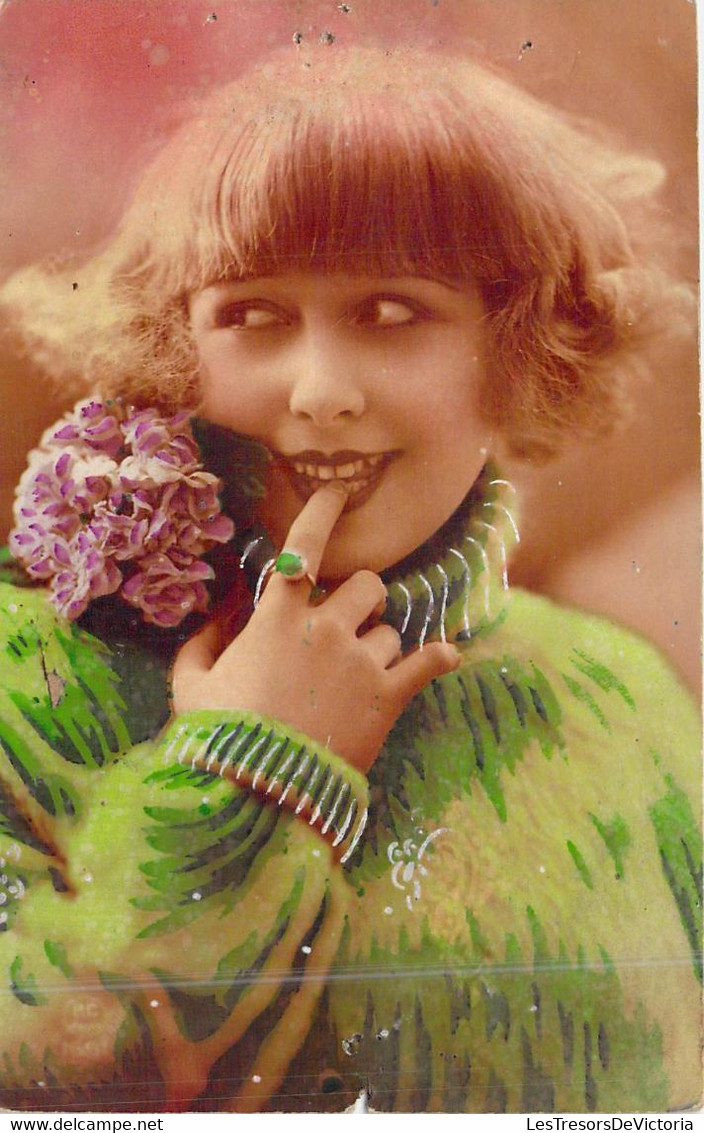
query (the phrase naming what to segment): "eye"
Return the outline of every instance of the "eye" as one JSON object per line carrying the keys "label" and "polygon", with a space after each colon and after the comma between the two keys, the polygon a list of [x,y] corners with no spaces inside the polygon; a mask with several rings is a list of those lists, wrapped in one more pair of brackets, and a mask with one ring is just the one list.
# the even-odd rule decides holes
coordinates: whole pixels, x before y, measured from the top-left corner
{"label": "eye", "polygon": [[365,300],[357,309],[353,320],[358,324],[383,329],[413,324],[428,316],[428,312],[418,304],[407,299],[398,296],[374,295]]}
{"label": "eye", "polygon": [[249,330],[264,330],[280,325],[286,325],[289,321],[285,311],[273,304],[263,300],[254,300],[228,301],[216,310],[214,319],[216,327]]}

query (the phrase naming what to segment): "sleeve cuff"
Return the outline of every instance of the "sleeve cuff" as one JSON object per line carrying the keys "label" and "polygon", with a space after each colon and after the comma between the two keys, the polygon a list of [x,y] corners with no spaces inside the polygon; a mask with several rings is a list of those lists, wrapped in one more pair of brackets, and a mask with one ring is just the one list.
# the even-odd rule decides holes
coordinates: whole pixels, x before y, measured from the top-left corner
{"label": "sleeve cuff", "polygon": [[159,745],[167,763],[174,759],[179,765],[211,773],[253,792],[272,805],[292,811],[330,843],[342,864],[349,859],[363,833],[368,813],[368,786],[364,776],[339,756],[300,733],[272,719],[247,712],[230,713],[225,720],[222,711],[200,710],[177,717],[165,730]]}

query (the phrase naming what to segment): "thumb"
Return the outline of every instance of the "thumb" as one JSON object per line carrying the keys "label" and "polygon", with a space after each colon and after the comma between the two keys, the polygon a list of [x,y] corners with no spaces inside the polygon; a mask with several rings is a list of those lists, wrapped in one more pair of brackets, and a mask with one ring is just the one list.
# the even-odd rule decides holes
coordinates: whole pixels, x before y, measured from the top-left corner
{"label": "thumb", "polygon": [[455,671],[461,663],[461,654],[453,644],[436,642],[415,651],[394,666],[389,672],[397,678],[397,687],[399,695],[405,704],[435,678]]}
{"label": "thumb", "polygon": [[208,672],[215,662],[218,637],[217,624],[213,621],[187,641],[181,648],[176,657],[172,672],[172,688],[175,706],[188,700],[187,692],[194,680]]}

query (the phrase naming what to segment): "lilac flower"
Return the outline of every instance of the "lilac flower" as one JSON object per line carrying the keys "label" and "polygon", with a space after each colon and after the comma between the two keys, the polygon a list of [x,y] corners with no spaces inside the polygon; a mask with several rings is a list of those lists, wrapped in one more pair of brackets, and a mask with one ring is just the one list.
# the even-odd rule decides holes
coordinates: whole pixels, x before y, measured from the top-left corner
{"label": "lilac flower", "polygon": [[158,506],[154,510],[146,541],[151,548],[192,556],[198,556],[215,543],[224,543],[230,540],[234,532],[233,522],[221,514],[217,492],[218,480],[210,474],[202,472],[194,474],[204,479],[194,486],[191,482],[193,476],[165,488]]}
{"label": "lilac flower", "polygon": [[56,450],[38,448],[29,453],[29,464],[21,478],[16,492],[15,513],[23,507],[33,507],[47,514],[57,514],[61,511],[66,513],[89,509],[106,496],[114,484],[118,469],[116,461],[107,455],[82,446],[66,446]]}
{"label": "lilac flower", "polygon": [[30,455],[30,465],[21,478],[15,503],[14,514],[16,525],[10,533],[8,542],[12,552],[26,567],[33,577],[45,579],[66,564],[60,548],[77,533],[81,526],[80,513],[66,497],[65,489],[67,485],[66,469],[70,463],[70,457],[63,453],[58,459],[35,450]]}
{"label": "lilac flower", "polygon": [[106,500],[99,503],[94,510],[89,526],[97,542],[103,547],[104,551],[117,561],[130,561],[145,553],[145,545],[153,510],[150,504],[141,497],[147,493],[136,493],[129,495],[116,491]]}
{"label": "lilac flower", "polygon": [[82,614],[91,600],[112,593],[122,585],[122,575],[110,558],[105,555],[89,532],[80,531],[68,545],[62,547],[62,568],[51,578],[50,589],[52,601],[58,611],[71,621]]}
{"label": "lilac flower", "polygon": [[159,418],[155,410],[149,409],[135,414],[125,425],[125,439],[132,449],[132,456],[123,462],[121,468],[121,481],[127,489],[141,484],[145,487],[156,487],[162,484],[173,482],[199,468],[199,451],[187,427],[188,416],[182,412],[167,420]]}
{"label": "lilac flower", "polygon": [[194,610],[201,611],[207,609],[208,593],[203,581],[213,577],[213,570],[202,561],[194,560],[180,569],[166,554],[157,553],[146,557],[140,561],[140,571],[132,575],[123,586],[122,595],[125,600],[142,610],[144,618],[148,622],[166,627],[178,625],[181,620]]}
{"label": "lilac flower", "polygon": [[168,446],[177,436],[188,442],[186,446],[193,464],[197,464],[199,459],[198,449],[190,436],[190,428],[188,424],[188,414],[184,412],[175,415],[169,419],[160,418],[157,410],[150,408],[133,413],[124,424],[123,429],[126,442],[136,455],[152,456],[159,450]]}
{"label": "lilac flower", "polygon": [[234,524],[220,510],[218,479],[203,469],[186,413],[163,419],[155,409],[132,411],[94,399],[85,399],[43,435],[39,447],[33,450],[17,489],[14,510],[15,525],[8,539],[11,551],[32,577],[49,583],[50,598],[58,610],[71,620],[81,615],[91,600],[121,589],[122,598],[141,609],[145,619],[159,625],[175,625],[192,610],[206,610],[208,597],[204,583],[213,572],[198,558],[216,544],[232,539]]}
{"label": "lilac flower", "polygon": [[53,462],[46,461],[35,470],[32,476],[28,476],[29,468],[24,474],[18,487],[14,510],[14,515],[17,526],[14,531],[21,532],[29,528],[39,533],[51,529],[69,539],[80,527],[80,518],[62,493],[63,482],[56,473]]}
{"label": "lilac flower", "polygon": [[12,554],[23,563],[29,574],[36,579],[44,580],[52,578],[56,573],[63,570],[70,562],[70,554],[68,550],[68,541],[60,533],[52,532],[50,526],[37,522],[25,524],[21,529],[15,528],[10,534],[8,542]]}
{"label": "lilac flower", "polygon": [[40,443],[40,447],[65,445],[82,447],[116,457],[124,443],[123,434],[116,416],[109,412],[105,404],[98,399],[86,399],[75,406],[73,411],[45,432]]}
{"label": "lilac flower", "polygon": [[179,482],[184,475],[183,471],[176,462],[165,458],[165,454],[160,452],[152,456],[132,456],[125,459],[120,466],[119,477],[119,483],[123,490],[129,492],[141,487],[147,490],[159,489],[169,484]]}

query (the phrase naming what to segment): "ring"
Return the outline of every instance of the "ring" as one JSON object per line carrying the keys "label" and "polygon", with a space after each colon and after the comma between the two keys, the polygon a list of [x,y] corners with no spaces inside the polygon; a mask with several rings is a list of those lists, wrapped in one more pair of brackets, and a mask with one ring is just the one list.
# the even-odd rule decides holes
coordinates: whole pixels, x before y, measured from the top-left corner
{"label": "ring", "polygon": [[295,551],[283,550],[276,559],[274,566],[274,571],[280,573],[285,577],[287,581],[296,582],[306,578],[314,585],[315,582],[308,570],[308,566],[306,558]]}

